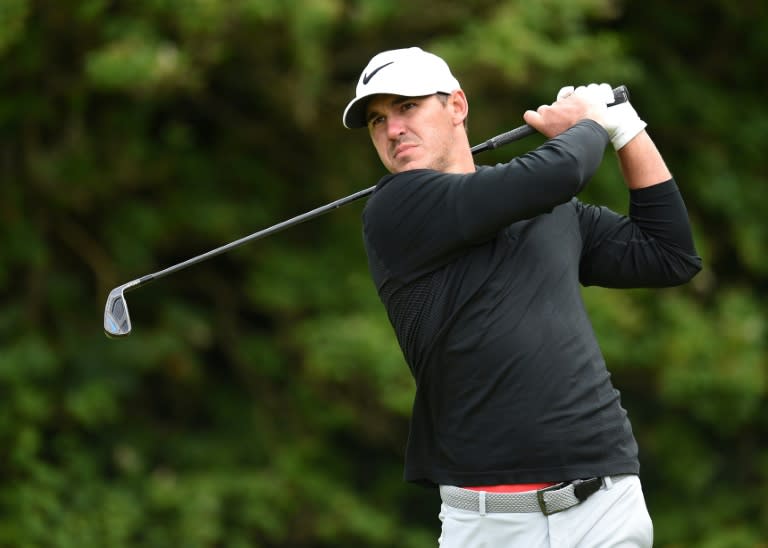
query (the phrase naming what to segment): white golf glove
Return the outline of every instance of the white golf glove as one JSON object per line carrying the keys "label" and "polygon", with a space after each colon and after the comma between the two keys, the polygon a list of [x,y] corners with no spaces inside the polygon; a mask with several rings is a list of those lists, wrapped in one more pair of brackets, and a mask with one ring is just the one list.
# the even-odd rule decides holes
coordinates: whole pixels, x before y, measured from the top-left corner
{"label": "white golf glove", "polygon": [[[612,145],[616,151],[620,149],[641,132],[647,125],[639,116],[631,104],[627,101],[608,108],[605,123],[605,128],[609,135]],[[586,86],[567,86],[560,89],[557,96],[558,100],[573,94],[579,95],[589,99],[596,100],[609,104],[615,101],[611,86],[607,83],[597,84],[593,83]]]}

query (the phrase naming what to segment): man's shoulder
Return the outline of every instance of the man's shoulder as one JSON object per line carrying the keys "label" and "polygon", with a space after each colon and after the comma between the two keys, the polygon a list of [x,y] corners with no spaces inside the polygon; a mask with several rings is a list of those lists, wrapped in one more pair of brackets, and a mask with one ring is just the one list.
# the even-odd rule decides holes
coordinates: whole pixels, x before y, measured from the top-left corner
{"label": "man's shoulder", "polygon": [[382,187],[393,183],[400,184],[426,179],[430,179],[445,176],[447,174],[431,169],[414,169],[395,173],[387,174],[380,179],[376,186],[377,190]]}
{"label": "man's shoulder", "polygon": [[415,169],[385,176],[380,179],[363,209],[363,221],[366,228],[375,225],[386,232],[392,229],[393,225],[405,224],[417,224],[423,222],[425,216],[435,216],[437,211],[446,204],[446,196],[452,186],[449,180],[457,175],[428,169]]}
{"label": "man's shoulder", "polygon": [[428,183],[440,183],[442,179],[451,177],[453,175],[429,169],[416,169],[385,175],[378,181],[366,207],[380,203],[400,202],[414,199],[436,190],[440,191],[441,186]]}

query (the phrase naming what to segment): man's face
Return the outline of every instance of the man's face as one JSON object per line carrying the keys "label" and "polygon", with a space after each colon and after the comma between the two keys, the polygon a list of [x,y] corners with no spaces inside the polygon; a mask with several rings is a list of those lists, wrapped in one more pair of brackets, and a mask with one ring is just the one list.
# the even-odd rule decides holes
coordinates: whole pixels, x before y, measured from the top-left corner
{"label": "man's face", "polygon": [[450,97],[442,100],[436,95],[420,97],[406,97],[395,95],[377,95],[368,103],[366,119],[371,139],[384,166],[393,174],[412,169],[432,169],[440,171],[451,171],[454,163],[454,151],[457,146],[455,116],[451,108]]}

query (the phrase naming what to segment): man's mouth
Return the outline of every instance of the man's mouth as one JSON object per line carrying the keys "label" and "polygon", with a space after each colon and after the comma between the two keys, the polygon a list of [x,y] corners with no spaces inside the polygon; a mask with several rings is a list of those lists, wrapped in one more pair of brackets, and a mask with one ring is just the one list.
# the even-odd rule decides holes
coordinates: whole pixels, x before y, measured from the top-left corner
{"label": "man's mouth", "polygon": [[415,143],[401,143],[395,147],[393,156],[396,158],[402,154],[417,146]]}

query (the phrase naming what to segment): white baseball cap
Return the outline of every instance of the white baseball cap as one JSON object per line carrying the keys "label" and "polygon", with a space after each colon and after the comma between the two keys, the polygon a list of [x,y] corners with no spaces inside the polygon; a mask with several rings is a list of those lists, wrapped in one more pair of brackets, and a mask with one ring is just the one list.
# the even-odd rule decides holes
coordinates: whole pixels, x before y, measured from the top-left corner
{"label": "white baseball cap", "polygon": [[348,128],[360,128],[368,125],[365,117],[367,104],[372,96],[378,94],[390,94],[408,97],[417,97],[440,93],[450,93],[460,88],[459,82],[452,74],[446,62],[441,58],[417,47],[383,51],[373,57],[361,75],[356,88],[356,96],[347,106],[343,115],[343,125]]}

